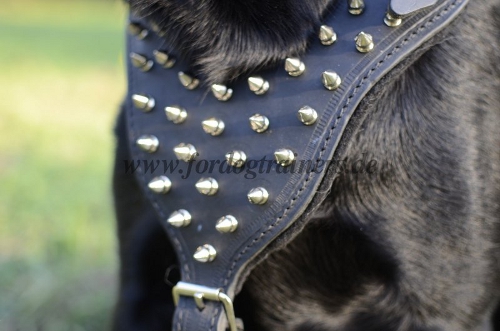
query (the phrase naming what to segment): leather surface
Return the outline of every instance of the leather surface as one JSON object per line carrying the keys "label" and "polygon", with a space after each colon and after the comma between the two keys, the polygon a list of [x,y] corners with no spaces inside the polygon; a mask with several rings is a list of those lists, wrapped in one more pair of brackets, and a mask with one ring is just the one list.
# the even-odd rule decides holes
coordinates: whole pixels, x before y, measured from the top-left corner
{"label": "leather surface", "polygon": [[[384,25],[383,19],[389,3],[382,1],[368,2],[364,14],[357,16],[348,15],[346,1],[341,1],[323,23],[334,27],[338,37],[337,43],[325,47],[316,38],[312,40],[309,52],[302,59],[306,66],[306,72],[298,77],[290,77],[281,67],[258,74],[269,81],[271,87],[265,95],[256,96],[248,88],[245,78],[230,87],[234,90],[233,98],[226,102],[217,101],[206,87],[201,86],[192,91],[187,90],[178,82],[177,71],[188,71],[188,65],[179,58],[173,68],[165,69],[156,63],[149,72],[142,72],[128,63],[129,90],[126,104],[131,153],[135,162],[145,160],[159,165],[156,171],[147,171],[142,164],[136,173],[164,226],[178,255],[183,281],[222,289],[234,299],[235,290],[244,279],[239,279],[248,263],[275,238],[289,227],[307,208],[323,178],[327,161],[331,159],[353,112],[361,100],[376,82],[408,55],[452,21],[466,4],[467,0],[441,1],[437,5],[404,20],[402,26],[391,28]],[[219,302],[208,302],[202,311],[197,309],[192,298],[181,297],[173,326],[174,330],[221,330],[225,327],[223,309]],[[273,152],[280,148],[288,148],[297,153],[296,168],[301,159],[317,161],[318,169],[293,173],[273,162]],[[143,54],[152,60],[154,49],[163,49],[164,41],[151,32],[146,39],[140,40],[128,35],[128,51]],[[165,171],[164,163],[178,163],[172,148],[182,142],[193,144],[199,153],[197,159],[189,164],[179,161],[176,171]],[[166,220],[170,214],[179,209],[187,209],[193,218],[189,227],[177,229],[169,226]],[[130,96],[135,93],[149,94],[155,98],[156,106],[151,112],[145,113],[133,107]],[[169,194],[159,195],[148,190],[147,183],[158,175],[166,175],[173,182]],[[202,177],[214,177],[219,183],[219,192],[213,196],[204,196],[197,192],[194,184]],[[149,154],[139,149],[134,142],[142,134],[152,134],[158,137],[160,144],[157,153]],[[248,168],[236,169],[225,165],[224,154],[232,150],[241,150],[246,152]],[[217,256],[212,263],[200,263],[191,258],[197,247],[209,243],[217,249]],[[225,129],[222,135],[213,138],[202,130],[201,122],[210,117],[217,117],[224,121]],[[354,38],[361,31],[371,34],[375,42],[375,49],[366,55],[356,51]],[[234,233],[222,234],[215,230],[216,220],[225,215],[232,215],[238,219],[239,227]],[[187,120],[181,124],[170,123],[165,116],[164,106],[180,105],[188,111]],[[247,199],[247,191],[258,186],[265,187],[271,195],[266,205],[251,205]],[[333,70],[343,79],[339,90],[331,91],[324,89],[320,75],[326,70]],[[314,125],[305,126],[296,118],[297,111],[304,105],[312,106],[320,116]],[[270,121],[270,128],[262,134],[251,130],[247,118],[256,113],[266,115]],[[256,173],[254,178],[248,167],[264,158],[268,161],[263,165],[264,173]],[[212,162],[215,166],[213,171],[200,171]],[[130,20],[147,26],[146,22],[132,16]],[[166,50],[175,56],[174,50]]]}

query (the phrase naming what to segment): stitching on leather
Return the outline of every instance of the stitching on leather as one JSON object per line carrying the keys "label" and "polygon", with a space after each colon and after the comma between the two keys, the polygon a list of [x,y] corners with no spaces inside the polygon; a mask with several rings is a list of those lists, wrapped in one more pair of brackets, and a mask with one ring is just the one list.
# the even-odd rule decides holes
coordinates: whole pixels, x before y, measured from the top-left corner
{"label": "stitching on leather", "polygon": [[179,318],[178,316],[176,327],[177,325],[177,330],[180,331],[182,330],[182,323],[183,315],[183,311],[181,311],[183,310],[179,311]]}
{"label": "stitching on leather", "polygon": [[212,331],[214,329],[216,317],[217,316],[219,315],[219,310],[217,307],[211,320],[210,328],[209,331]]}
{"label": "stitching on leather", "polygon": [[[379,68],[384,62],[398,51],[413,37],[427,28],[429,24],[431,24],[456,5],[460,0],[456,0],[437,14],[431,19],[427,21],[406,37],[400,44],[396,46],[381,60],[371,69],[368,72],[361,80],[359,84],[355,87],[342,109],[336,120],[330,130],[328,137],[325,138],[324,144],[318,156],[317,161],[320,161],[322,156],[324,153],[331,137],[334,131],[344,114],[352,99],[359,89],[375,70]],[[227,286],[229,279],[232,275],[236,265],[241,258],[253,245],[259,241],[270,232],[272,228],[279,224],[283,218],[291,208],[307,186],[310,179],[314,171],[312,170],[305,180],[303,185],[299,190],[296,196],[291,201],[290,205],[284,210],[282,215],[277,218],[266,230],[262,232],[238,254],[237,258],[233,262],[224,280],[224,286]]]}
{"label": "stitching on leather", "polygon": [[[186,274],[186,279],[189,280],[191,279],[190,275],[190,271],[187,259],[182,248],[180,241],[174,236],[170,236],[172,240],[175,247],[180,254],[182,262],[183,267]],[[154,207],[159,213],[161,218],[165,220],[166,216],[161,209],[156,201],[156,197],[149,191],[145,190],[146,195],[148,196]],[[128,64],[130,81],[130,87],[135,86],[136,79],[135,78],[136,71]],[[135,115],[133,107],[129,107],[128,111],[130,115],[130,127],[132,132],[135,132],[134,115]],[[139,164],[138,170],[138,175],[142,182],[146,182],[140,163]],[[132,143],[131,149],[133,150],[138,148]],[[129,103],[128,99],[126,103]],[[131,41],[128,42],[131,43]]]}

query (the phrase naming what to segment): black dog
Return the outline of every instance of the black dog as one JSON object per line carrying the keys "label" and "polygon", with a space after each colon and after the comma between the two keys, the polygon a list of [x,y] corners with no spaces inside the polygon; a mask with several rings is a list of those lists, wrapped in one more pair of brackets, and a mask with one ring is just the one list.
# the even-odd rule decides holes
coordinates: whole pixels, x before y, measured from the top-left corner
{"label": "black dog", "polygon": [[[387,77],[372,90],[356,111],[369,113],[359,132],[353,135],[341,158],[354,159],[367,152],[383,164],[391,164],[371,176],[343,172],[338,175],[327,200],[302,232],[287,246],[271,255],[255,268],[236,300],[236,316],[243,318],[246,330],[441,331],[500,331],[500,315],[494,313],[500,298],[500,5],[497,0],[472,1],[459,21],[447,29],[445,41],[431,47],[401,75]],[[170,45],[191,60],[193,71],[210,83],[233,81],[243,74],[274,65],[289,54],[305,54],[309,37],[335,0],[198,0],[130,0],[131,10],[147,18],[166,32]],[[164,281],[165,272],[177,264],[174,252],[152,209],[133,176],[123,173],[123,160],[129,158],[124,123],[121,118],[117,130],[119,141],[114,183],[120,243],[121,267],[120,297],[114,320],[114,330],[166,330],[170,328],[173,309],[171,289]]]}

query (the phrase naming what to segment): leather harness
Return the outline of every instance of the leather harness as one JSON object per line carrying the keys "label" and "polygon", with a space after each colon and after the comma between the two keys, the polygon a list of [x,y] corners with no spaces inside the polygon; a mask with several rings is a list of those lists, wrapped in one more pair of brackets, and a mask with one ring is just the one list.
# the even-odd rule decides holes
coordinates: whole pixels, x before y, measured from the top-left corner
{"label": "leather harness", "polygon": [[[430,0],[369,1],[361,15],[351,15],[346,1],[339,1],[324,20],[325,27],[333,27],[337,40],[329,45],[316,38],[311,40],[309,50],[298,63],[306,67],[302,74],[293,76],[281,67],[259,72],[260,77],[270,85],[261,88],[262,95],[257,95],[248,88],[246,79],[231,84],[232,96],[225,102],[218,100],[202,85],[191,90],[179,83],[179,71],[189,72],[189,65],[177,57],[174,64],[175,50],[163,50],[164,36],[144,19],[131,14],[130,19],[136,29],[127,36],[128,53],[133,56],[128,62],[128,95],[125,107],[131,154],[139,166],[135,174],[163,224],[178,257],[182,279],[173,289],[174,301],[177,305],[172,329],[189,331],[239,329],[232,302],[254,265],[270,252],[270,244],[279,238],[281,244],[289,242],[302,227],[326,194],[317,194],[318,187],[331,187],[334,175],[328,174],[328,160],[332,160],[344,132],[356,132],[349,122],[361,100],[379,80],[453,21],[465,7],[467,0],[434,1]],[[355,37],[362,31],[371,36],[373,49],[361,52],[356,49]],[[333,81],[323,78],[325,71],[336,74]],[[284,158],[275,160],[277,151]],[[251,116],[254,120],[253,127],[248,123]],[[206,129],[201,124],[209,118]],[[198,84],[193,80],[190,89]],[[296,116],[300,109],[306,112]]]}

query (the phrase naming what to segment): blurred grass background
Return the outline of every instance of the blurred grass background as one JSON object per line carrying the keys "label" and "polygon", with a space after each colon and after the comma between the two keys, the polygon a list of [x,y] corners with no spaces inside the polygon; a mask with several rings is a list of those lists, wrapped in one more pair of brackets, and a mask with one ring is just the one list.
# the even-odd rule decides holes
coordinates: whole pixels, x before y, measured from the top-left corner
{"label": "blurred grass background", "polygon": [[119,103],[125,92],[125,79],[122,61],[126,7],[121,1],[57,0],[0,0],[0,330],[41,331],[104,330],[108,327],[116,291],[117,258],[110,185],[114,141],[112,130]]}

